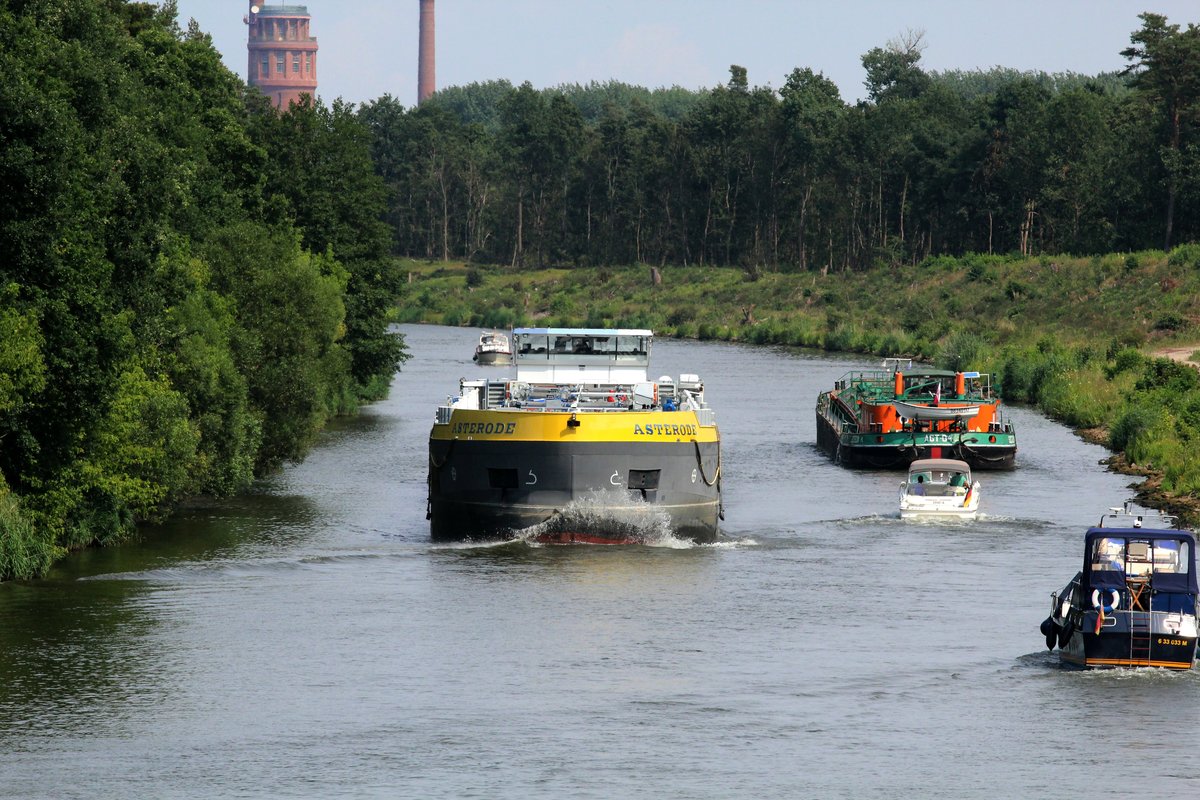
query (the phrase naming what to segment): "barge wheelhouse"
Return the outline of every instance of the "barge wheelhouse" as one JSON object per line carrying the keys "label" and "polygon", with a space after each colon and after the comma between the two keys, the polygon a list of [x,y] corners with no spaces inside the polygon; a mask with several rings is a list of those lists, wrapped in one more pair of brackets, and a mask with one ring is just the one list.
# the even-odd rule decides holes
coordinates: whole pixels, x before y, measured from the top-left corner
{"label": "barge wheelhouse", "polygon": [[914,365],[911,360],[886,359],[880,369],[851,371],[835,382],[834,388],[819,395],[816,410],[818,445],[843,466],[882,469],[903,469],[917,459],[950,458],[964,461],[974,470],[1002,470],[1015,468],[1017,444],[1013,424],[1005,419],[998,396],[993,392],[990,375],[973,371],[955,372]]}
{"label": "barge wheelhouse", "polygon": [[437,408],[429,442],[428,516],[434,541],[526,537],[542,541],[613,543],[636,541],[648,528],[668,526],[672,535],[704,542],[716,540],[721,512],[721,459],[719,434],[713,410],[707,404],[701,379],[694,373],[648,379],[653,332],[636,329],[523,328],[514,330],[512,338],[516,375],[507,379],[461,380],[458,393]]}

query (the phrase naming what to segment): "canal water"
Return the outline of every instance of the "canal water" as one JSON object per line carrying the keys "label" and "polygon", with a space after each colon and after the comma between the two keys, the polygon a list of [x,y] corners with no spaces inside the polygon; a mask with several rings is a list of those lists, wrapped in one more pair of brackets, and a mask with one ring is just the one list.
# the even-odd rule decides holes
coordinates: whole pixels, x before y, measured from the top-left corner
{"label": "canal water", "polygon": [[1044,798],[1058,795],[1188,797],[1200,795],[1200,675],[1156,671],[1070,672],[1045,651],[1039,627],[1054,592],[1080,567],[1083,529],[1130,496],[1129,480],[1098,465],[1106,452],[1028,410],[1012,410],[1021,439],[1017,471],[981,474],[983,518],[972,523],[902,523],[896,511],[898,473],[844,471],[814,448],[816,394],[865,361],[808,352],[665,340],[654,343],[652,374],[700,373],[722,429],[726,520],[719,543],[702,547],[668,539],[652,547],[433,546],[425,518],[426,443],[434,407],[466,376],[505,371],[471,363],[477,330],[405,326],[412,356],[387,399],[332,427],[305,463],[287,468],[247,496],[190,508],[130,545],[72,556],[46,580],[0,585],[0,796],[24,798],[798,798]]}

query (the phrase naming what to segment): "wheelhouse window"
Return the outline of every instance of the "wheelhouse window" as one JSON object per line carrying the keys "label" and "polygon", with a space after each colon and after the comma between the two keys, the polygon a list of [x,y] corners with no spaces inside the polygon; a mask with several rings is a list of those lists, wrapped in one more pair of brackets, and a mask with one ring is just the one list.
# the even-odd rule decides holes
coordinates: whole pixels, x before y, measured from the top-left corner
{"label": "wheelhouse window", "polygon": [[545,335],[530,334],[516,335],[517,345],[517,354],[526,357],[538,355],[544,355],[548,353],[549,343],[549,337]]}
{"label": "wheelhouse window", "polygon": [[596,355],[607,356],[611,354],[609,347],[609,341],[611,337],[600,337],[573,335],[554,335],[553,340],[553,351],[554,355],[592,356]]}
{"label": "wheelhouse window", "polygon": [[1091,563],[1092,571],[1123,571],[1125,558],[1125,540],[1116,538],[1101,538],[1094,541]]}
{"label": "wheelhouse window", "polygon": [[1095,541],[1091,561],[1092,572],[1101,571],[1124,572],[1131,576],[1146,575],[1150,573],[1175,574],[1186,572],[1187,566],[1191,562],[1190,543],[1173,539],[1142,539],[1102,538]]}
{"label": "wheelhouse window", "polygon": [[1191,563],[1190,544],[1182,541],[1165,539],[1151,541],[1151,556],[1154,572],[1161,573],[1176,574],[1186,572],[1186,565]]}
{"label": "wheelhouse window", "polygon": [[609,356],[614,355],[616,348],[616,342],[615,337],[605,336],[591,337],[591,347],[593,353]]}
{"label": "wheelhouse window", "polygon": [[544,357],[554,362],[584,364],[630,362],[643,365],[647,360],[650,337],[642,336],[621,336],[602,334],[584,334],[569,332],[545,334],[514,334],[514,346],[517,357],[525,361]]}
{"label": "wheelhouse window", "polygon": [[626,360],[643,359],[648,355],[646,337],[642,336],[617,336],[616,352],[618,360]]}

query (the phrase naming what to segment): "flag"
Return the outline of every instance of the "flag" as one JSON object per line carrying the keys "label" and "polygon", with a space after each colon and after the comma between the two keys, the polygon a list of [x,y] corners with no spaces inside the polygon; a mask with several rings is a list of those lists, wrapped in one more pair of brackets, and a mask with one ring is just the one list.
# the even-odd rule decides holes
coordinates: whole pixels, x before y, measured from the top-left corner
{"label": "flag", "polygon": [[1094,633],[1098,635],[1101,631],[1105,618],[1103,602],[1101,602],[1097,615],[1097,619]]}
{"label": "flag", "polygon": [[963,506],[965,507],[969,505],[971,494],[973,490],[973,486],[968,486],[966,494],[964,498]]}
{"label": "flag", "polygon": [[934,406],[940,404],[941,386],[940,380],[936,385],[935,392],[933,402]]}

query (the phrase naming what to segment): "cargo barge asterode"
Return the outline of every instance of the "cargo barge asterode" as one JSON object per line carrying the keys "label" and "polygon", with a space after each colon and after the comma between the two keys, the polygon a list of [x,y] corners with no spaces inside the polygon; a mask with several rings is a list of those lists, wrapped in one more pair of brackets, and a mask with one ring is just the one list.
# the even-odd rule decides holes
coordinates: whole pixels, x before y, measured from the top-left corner
{"label": "cargo barge asterode", "polygon": [[523,537],[544,542],[634,543],[658,522],[674,536],[704,542],[716,540],[721,512],[721,464],[719,435],[713,410],[706,404],[703,384],[696,374],[647,378],[653,336],[650,330],[527,328],[512,331],[515,378],[461,380],[458,394],[437,408],[429,442],[428,515],[434,541]]}

